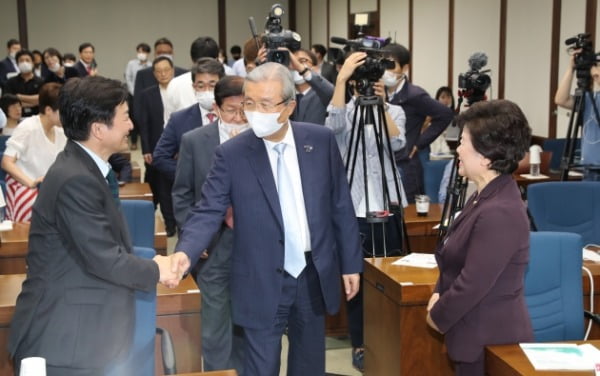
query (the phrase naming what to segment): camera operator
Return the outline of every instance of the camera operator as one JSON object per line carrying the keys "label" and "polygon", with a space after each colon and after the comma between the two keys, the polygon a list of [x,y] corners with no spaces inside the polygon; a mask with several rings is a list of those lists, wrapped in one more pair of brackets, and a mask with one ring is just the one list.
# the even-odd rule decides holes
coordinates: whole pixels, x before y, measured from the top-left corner
{"label": "camera operator", "polygon": [[296,107],[292,116],[292,120],[317,124],[324,125],[327,114],[327,108],[332,98],[334,91],[334,86],[320,75],[313,70],[317,62],[316,56],[311,52],[303,49],[299,49],[293,53],[290,52],[290,67],[297,92],[296,97]]}
{"label": "camera operator", "polygon": [[[391,43],[383,48],[395,62],[395,67],[386,71],[383,78],[387,91],[388,103],[402,106],[406,116],[406,145],[396,153],[396,162],[401,171],[403,181],[408,201],[414,204],[414,196],[423,193],[423,170],[417,152],[425,148],[439,136],[451,122],[454,115],[452,110],[430,97],[428,93],[420,87],[408,82],[407,75],[410,64],[410,52],[402,45]],[[421,127],[428,115],[431,119],[430,126],[421,134]]]}
{"label": "camera operator", "polygon": [[[384,188],[382,184],[382,171],[374,134],[373,127],[377,125],[365,124],[364,128],[367,158],[367,179],[369,198],[365,197],[364,177],[363,165],[358,160],[355,166],[354,175],[351,190],[352,199],[363,241],[363,247],[372,254],[377,250],[383,249],[384,243],[391,250],[401,249],[401,241],[395,222],[401,218],[390,217],[385,224],[385,243],[382,237],[382,232],[379,226],[373,232],[371,224],[366,221],[366,200],[369,200],[369,210],[384,210]],[[364,64],[367,56],[366,52],[356,52],[349,55],[338,74],[334,92],[325,126],[333,130],[344,162],[351,147],[350,142],[353,130],[353,116],[356,104],[357,91],[353,88],[353,97],[346,103],[346,85],[354,85],[350,78],[358,67]],[[359,370],[363,371],[363,312],[362,289],[359,289],[359,294],[347,303],[349,322],[349,328],[353,350],[352,357],[352,365]],[[404,112],[400,106],[385,104],[385,117],[393,151],[399,151],[406,143],[404,126],[406,120]],[[384,158],[384,168],[391,201],[398,202],[395,188],[393,168],[391,164],[394,159],[390,154]],[[373,84],[374,94],[385,99],[385,90],[382,80]],[[401,182],[399,181],[400,192],[402,196],[402,205],[406,207],[406,200]],[[362,148],[359,147],[357,155],[362,155]],[[355,133],[354,140],[358,139]],[[375,244],[374,250],[372,238]],[[388,145],[384,140],[383,144]]]}
{"label": "camera operator", "polygon": [[[600,108],[600,67],[598,63],[591,66],[590,70],[590,74],[593,80],[590,82],[589,95],[584,95],[585,100],[584,105],[581,142],[581,163],[583,164],[584,172],[583,180],[592,181],[600,181],[600,125],[599,120],[595,114],[594,107]],[[570,94],[575,68],[575,59],[582,49],[575,49],[570,57],[570,63],[559,84],[555,97],[555,103],[559,106],[569,110],[574,110],[574,97]]]}

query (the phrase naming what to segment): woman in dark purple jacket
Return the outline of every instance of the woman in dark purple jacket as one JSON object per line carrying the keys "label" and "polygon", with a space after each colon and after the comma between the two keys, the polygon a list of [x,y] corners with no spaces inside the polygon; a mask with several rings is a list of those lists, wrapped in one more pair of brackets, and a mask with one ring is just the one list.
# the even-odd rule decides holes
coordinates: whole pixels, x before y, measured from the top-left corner
{"label": "woman in dark purple jacket", "polygon": [[529,147],[531,130],[525,117],[517,104],[504,100],[477,103],[457,117],[457,122],[463,129],[460,145],[457,150],[460,162],[458,172],[476,184],[477,190],[454,221],[436,255],[440,273],[436,289],[429,302],[427,321],[431,327],[444,334],[449,356],[454,363],[456,375],[484,375],[484,346],[494,344],[506,344],[533,340],[533,334],[524,296],[524,275],[529,259],[529,225],[525,206],[521,199],[519,190],[511,175]]}

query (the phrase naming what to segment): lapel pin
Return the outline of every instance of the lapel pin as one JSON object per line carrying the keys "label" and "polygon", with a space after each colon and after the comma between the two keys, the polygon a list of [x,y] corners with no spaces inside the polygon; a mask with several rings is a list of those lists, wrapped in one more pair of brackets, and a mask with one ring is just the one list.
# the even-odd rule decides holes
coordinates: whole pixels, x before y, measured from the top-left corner
{"label": "lapel pin", "polygon": [[304,148],[305,152],[309,153],[310,152],[313,150],[313,146],[311,145],[304,145]]}

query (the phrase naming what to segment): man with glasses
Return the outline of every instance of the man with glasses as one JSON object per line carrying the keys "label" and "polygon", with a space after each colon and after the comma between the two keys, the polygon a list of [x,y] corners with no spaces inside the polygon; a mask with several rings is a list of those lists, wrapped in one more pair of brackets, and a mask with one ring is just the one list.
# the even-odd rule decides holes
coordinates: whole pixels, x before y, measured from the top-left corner
{"label": "man with glasses", "polygon": [[287,375],[325,375],[325,314],[338,312],[340,302],[340,276],[343,280],[346,298],[350,299],[357,293],[362,265],[358,228],[353,209],[344,167],[332,132],[324,127],[307,123],[289,122],[295,107],[293,79],[287,67],[276,63],[267,63],[257,67],[245,79],[243,109],[253,132],[245,132],[217,147],[211,169],[202,188],[202,199],[193,207],[183,228],[172,259],[181,272],[196,263],[221,227],[228,208],[232,206],[234,217],[234,242],[231,263],[231,296],[233,320],[244,329],[245,339],[244,376],[279,375],[281,338],[286,328],[289,342]]}
{"label": "man with glasses", "polygon": [[[221,225],[205,255],[195,267],[197,283],[200,289],[202,302],[201,321],[203,368],[206,371],[234,369],[242,375],[243,353],[243,333],[241,328],[232,324],[229,282],[230,276],[231,255],[233,248],[233,234],[230,216]],[[211,166],[215,150],[221,144],[247,129],[248,125],[242,107],[244,78],[236,76],[224,76],[215,87],[215,96],[214,111],[218,116],[218,120],[207,125],[187,132],[182,138],[172,196],[178,228],[182,228],[189,211],[201,197],[201,190]]]}

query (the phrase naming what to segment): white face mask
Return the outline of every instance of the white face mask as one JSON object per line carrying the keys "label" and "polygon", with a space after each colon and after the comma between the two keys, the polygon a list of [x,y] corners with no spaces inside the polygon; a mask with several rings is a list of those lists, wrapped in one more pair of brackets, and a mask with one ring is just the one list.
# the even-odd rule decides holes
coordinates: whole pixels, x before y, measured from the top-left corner
{"label": "white face mask", "polygon": [[138,53],[137,55],[137,59],[142,62],[147,60],[148,55],[145,53]]}
{"label": "white face mask", "polygon": [[69,62],[65,62],[64,65],[66,67],[73,67],[74,65],[74,63]]}
{"label": "white face mask", "polygon": [[249,129],[249,124],[238,124],[228,123],[221,120],[220,123],[225,131],[232,137],[248,129]]}
{"label": "white face mask", "polygon": [[393,87],[397,85],[400,81],[401,79],[397,77],[397,76],[394,72],[387,70],[383,74],[382,78],[383,82],[386,87]]}
{"label": "white face mask", "polygon": [[298,85],[304,84],[306,82],[304,78],[298,71],[294,70],[292,73],[293,79],[295,84]]}
{"label": "white face mask", "polygon": [[212,106],[214,102],[214,92],[212,91],[199,91],[201,92],[196,92],[196,98],[201,108],[208,111],[212,110]]}
{"label": "white face mask", "polygon": [[22,62],[18,64],[18,67],[21,73],[29,73],[31,72],[33,68],[33,64],[29,62]]}
{"label": "white face mask", "polygon": [[256,136],[260,138],[266,137],[271,135],[278,131],[283,125],[278,122],[278,119],[281,113],[265,113],[254,111],[245,111],[245,114],[251,129],[252,129]]}
{"label": "white face mask", "polygon": [[52,72],[58,72],[61,66],[60,63],[56,63],[51,65],[47,68]]}

